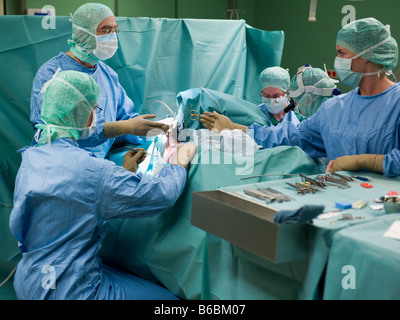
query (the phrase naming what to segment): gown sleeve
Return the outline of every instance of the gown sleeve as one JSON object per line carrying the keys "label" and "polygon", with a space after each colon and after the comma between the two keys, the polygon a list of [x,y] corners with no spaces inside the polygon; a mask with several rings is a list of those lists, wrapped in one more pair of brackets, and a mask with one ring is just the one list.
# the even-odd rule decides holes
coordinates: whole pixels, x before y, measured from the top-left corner
{"label": "gown sleeve", "polygon": [[297,146],[304,150],[309,156],[313,158],[326,156],[326,152],[324,143],[320,133],[320,121],[318,112],[308,119],[301,122],[285,121],[278,124],[278,125],[269,127],[260,125],[255,123],[248,127],[247,133],[263,148],[270,148],[282,145]]}
{"label": "gown sleeve", "polygon": [[128,218],[133,218],[148,217],[160,214],[171,208],[182,192],[184,188],[187,176],[186,169],[179,165],[166,165],[160,172],[157,178],[153,178],[130,172],[119,166],[112,164],[108,164],[102,171],[101,185],[99,190],[100,212],[105,219],[110,219],[123,217]]}

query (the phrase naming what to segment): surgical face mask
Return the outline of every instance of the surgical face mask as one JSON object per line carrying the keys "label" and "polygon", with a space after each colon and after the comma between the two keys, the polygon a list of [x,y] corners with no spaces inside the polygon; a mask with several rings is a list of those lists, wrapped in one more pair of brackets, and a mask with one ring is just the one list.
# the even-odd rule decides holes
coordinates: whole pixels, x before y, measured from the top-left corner
{"label": "surgical face mask", "polygon": [[276,99],[271,99],[263,97],[263,102],[269,112],[273,114],[276,114],[282,111],[285,107],[287,102],[286,100],[286,96],[282,96],[284,97],[274,98]]}
{"label": "surgical face mask", "polygon": [[92,33],[86,29],[76,25],[74,26],[82,30],[91,35],[95,38],[96,42],[96,47],[97,48],[93,49],[93,53],[98,59],[102,60],[106,60],[110,58],[114,55],[118,48],[118,39],[116,33],[114,32],[110,34],[106,35],[96,35]]}
{"label": "surgical face mask", "polygon": [[351,70],[352,61],[355,57],[359,57],[357,56],[356,56],[352,58],[346,58],[336,57],[335,60],[334,64],[334,68],[336,71],[341,82],[350,86],[354,87],[358,87],[361,80],[364,75],[378,75],[387,71],[383,68],[375,72],[365,73],[361,73],[355,72]]}
{"label": "surgical face mask", "polygon": [[116,33],[115,32],[108,35],[106,35],[96,36],[96,49],[92,51],[95,55],[97,57],[101,60],[106,60],[110,58],[114,55],[118,48],[118,41]]}
{"label": "surgical face mask", "polygon": [[83,129],[81,135],[80,134],[80,139],[86,139],[90,137],[94,132],[96,130],[97,118],[96,114],[94,111],[93,114],[92,121],[90,126]]}

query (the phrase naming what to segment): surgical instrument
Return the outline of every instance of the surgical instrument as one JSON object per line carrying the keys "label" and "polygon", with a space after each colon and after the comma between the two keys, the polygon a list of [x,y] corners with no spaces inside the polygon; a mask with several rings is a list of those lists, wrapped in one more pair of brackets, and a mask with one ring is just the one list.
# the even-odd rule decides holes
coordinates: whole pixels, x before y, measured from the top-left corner
{"label": "surgical instrument", "polygon": [[369,181],[371,180],[365,177],[356,175],[352,175],[352,177],[362,181]]}
{"label": "surgical instrument", "polygon": [[308,177],[300,173],[299,175],[307,182],[309,182],[309,183],[321,188],[323,188],[327,185],[324,182],[318,181],[314,179]]}
{"label": "surgical instrument", "polygon": [[330,224],[333,224],[339,221],[346,220],[360,220],[365,218],[366,217],[358,216],[352,216],[352,215],[348,213],[344,213],[346,214],[343,214],[342,218],[341,218],[334,220],[330,221]]}
{"label": "surgical instrument", "polygon": [[309,183],[305,182],[301,184],[297,183],[293,184],[288,182],[285,183],[296,189],[298,194],[302,194],[303,195],[307,193],[315,193],[316,191],[320,191],[320,190],[316,188]]}
{"label": "surgical instrument", "polygon": [[275,197],[276,201],[280,203],[280,202],[284,202],[292,200],[292,198],[278,191],[268,187],[266,188],[261,188],[257,190],[259,191],[266,194],[266,195],[270,195],[273,197]]}
{"label": "surgical instrument", "polygon": [[260,177],[275,176],[298,176],[298,174],[291,174],[275,173],[277,174],[273,174],[257,175],[251,176],[240,178],[240,180],[242,180],[254,178]]}
{"label": "surgical instrument", "polygon": [[[339,188],[344,189],[345,189],[350,187],[347,182],[348,180],[333,177],[331,174],[327,174],[325,176],[321,175],[318,175],[319,182],[320,181],[322,181],[326,183],[325,181],[333,182],[335,183],[340,184]],[[331,185],[333,184],[328,184]],[[336,184],[335,186],[337,186]]]}
{"label": "surgical instrument", "polygon": [[353,181],[355,180],[350,177],[345,175],[343,175],[339,174],[335,172],[332,172],[331,174],[336,176],[342,179],[349,181]]}
{"label": "surgical instrument", "polygon": [[261,200],[265,200],[268,203],[276,200],[276,197],[272,195],[268,195],[265,193],[258,191],[260,190],[254,189],[245,189],[244,192],[246,194],[253,197]]}
{"label": "surgical instrument", "polygon": [[132,150],[136,152],[143,151],[144,154],[148,154],[146,153],[148,152],[142,149],[134,148],[127,146],[126,145],[126,149]]}

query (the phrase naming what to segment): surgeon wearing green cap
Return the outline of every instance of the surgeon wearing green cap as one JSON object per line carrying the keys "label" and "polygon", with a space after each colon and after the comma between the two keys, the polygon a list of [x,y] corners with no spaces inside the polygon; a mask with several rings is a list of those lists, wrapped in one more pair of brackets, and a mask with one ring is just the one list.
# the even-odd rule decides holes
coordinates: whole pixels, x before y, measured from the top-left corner
{"label": "surgeon wearing green cap", "polygon": [[312,67],[311,65],[306,65],[299,68],[296,74],[291,80],[290,85],[289,95],[294,101],[300,114],[305,118],[308,118],[312,116],[326,100],[341,92],[336,88],[335,81],[329,77],[327,73],[321,69]]}
{"label": "surgeon wearing green cap", "polygon": [[262,89],[260,94],[264,102],[258,106],[264,111],[271,125],[276,125],[281,122],[286,121],[291,121],[296,124],[300,122],[293,111],[285,113],[284,109],[288,104],[288,100],[287,93],[289,89],[290,79],[289,71],[277,66],[273,67],[268,67],[262,71],[259,77],[259,81]]}
{"label": "surgeon wearing green cap", "polygon": [[[62,71],[71,70],[85,73],[92,77],[100,87],[97,121],[94,133],[88,139],[81,138],[78,142],[79,146],[91,152],[97,157],[104,158],[110,149],[116,138],[124,142],[135,144],[140,144],[146,141],[142,136],[159,134],[160,130],[165,132],[169,129],[167,125],[150,120],[156,115],[140,115],[134,111],[134,105],[119,82],[117,73],[102,62],[114,56],[118,48],[118,38],[119,28],[113,13],[110,8],[102,4],[94,3],[88,3],[79,7],[72,16],[72,37],[68,42],[71,49],[67,52],[61,52],[41,66],[34,79],[32,87],[30,108],[31,112],[30,119],[34,130],[36,130],[36,124],[44,124],[41,114],[43,95],[41,91],[44,84],[54,76],[58,69]],[[34,144],[38,141],[40,133],[36,132],[35,138],[31,143]]]}
{"label": "surgeon wearing green cap", "polygon": [[14,277],[14,289],[19,300],[144,300],[169,300],[178,298],[164,287],[117,268],[104,263],[98,254],[109,229],[111,219],[139,218],[150,217],[160,214],[171,208],[182,192],[186,182],[188,164],[193,159],[196,149],[179,147],[176,161],[163,167],[156,179],[137,172],[138,164],[143,160],[144,150],[128,151],[124,157],[122,167],[105,159],[100,159],[79,147],[77,142],[83,135],[90,136],[101,89],[90,75],[75,71],[61,71],[45,84],[43,91],[42,124],[37,125],[42,132],[38,145],[22,148],[22,162],[16,178],[13,209],[10,216],[10,230],[18,242],[22,256]]}
{"label": "surgeon wearing green cap", "polygon": [[[393,136],[394,132],[387,132],[387,126],[392,124],[392,129],[398,132],[399,124],[392,121],[380,121],[374,123],[376,117],[380,117],[380,113],[395,117],[391,112],[392,108],[398,108],[398,101],[392,99],[399,95],[398,85],[387,77],[393,75],[392,71],[398,63],[398,46],[396,41],[391,35],[389,25],[384,26],[381,22],[373,18],[367,18],[355,21],[343,27],[337,35],[336,48],[338,55],[335,60],[334,66],[339,78],[343,83],[355,88],[351,92],[372,101],[368,103],[363,101],[365,105],[373,105],[375,109],[371,116],[372,127],[367,129],[373,132],[378,131],[385,148],[371,148],[365,147],[356,155],[346,155],[331,161],[327,168],[327,172],[346,170],[355,171],[364,168],[391,176],[398,175],[400,171],[399,163],[400,159],[399,154],[398,136]],[[359,101],[354,101],[353,106],[361,108],[355,104]]]}
{"label": "surgeon wearing green cap", "polygon": [[[287,105],[288,100],[287,93],[289,89],[290,79],[289,72],[281,67],[276,66],[264,69],[259,76],[259,82],[262,89],[260,93],[263,103],[259,105],[260,109],[264,112],[270,124],[274,126],[287,121],[291,122],[295,125],[299,124],[299,120],[293,111],[285,112],[284,110]],[[206,112],[200,116],[200,120],[207,129],[221,131],[225,129],[233,130],[234,129],[239,129],[246,132],[247,126],[234,123],[227,117],[216,112],[212,113]]]}
{"label": "surgeon wearing green cap", "polygon": [[336,42],[337,56],[334,64],[340,80],[356,88],[349,92],[326,100],[313,115],[296,126],[286,123],[281,126],[271,127],[263,127],[257,124],[251,125],[247,130],[247,134],[254,137],[255,141],[264,148],[268,148],[283,145],[300,146],[312,159],[327,156],[330,162],[326,169],[327,172],[345,170],[353,171],[366,170],[382,173],[386,176],[391,177],[400,175],[400,84],[392,82],[388,77],[397,64],[398,58],[398,48],[397,43],[390,33],[390,28],[373,18],[366,18],[351,22],[343,27],[338,33]]}

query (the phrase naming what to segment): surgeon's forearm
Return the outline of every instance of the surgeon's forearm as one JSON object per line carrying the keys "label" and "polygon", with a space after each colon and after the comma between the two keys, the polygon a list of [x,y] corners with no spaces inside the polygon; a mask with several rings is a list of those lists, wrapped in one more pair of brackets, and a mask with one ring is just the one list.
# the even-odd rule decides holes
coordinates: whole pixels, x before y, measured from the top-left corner
{"label": "surgeon's forearm", "polygon": [[124,126],[124,119],[123,121],[119,121],[107,122],[104,123],[104,135],[106,139],[110,139],[113,138],[126,134],[128,134],[129,128],[126,128],[126,126]]}
{"label": "surgeon's forearm", "polygon": [[367,169],[379,173],[383,173],[383,163],[385,155],[373,154],[360,154],[362,155],[343,156],[338,158],[333,161],[332,171],[340,171],[344,170],[353,171],[357,171],[361,169]]}
{"label": "surgeon's forearm", "polygon": [[374,171],[374,172],[383,173],[383,166],[384,156],[386,155],[368,154],[362,154],[357,157],[357,161],[359,164],[360,168],[362,168]]}

